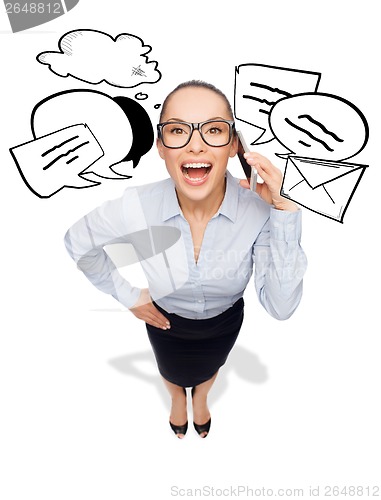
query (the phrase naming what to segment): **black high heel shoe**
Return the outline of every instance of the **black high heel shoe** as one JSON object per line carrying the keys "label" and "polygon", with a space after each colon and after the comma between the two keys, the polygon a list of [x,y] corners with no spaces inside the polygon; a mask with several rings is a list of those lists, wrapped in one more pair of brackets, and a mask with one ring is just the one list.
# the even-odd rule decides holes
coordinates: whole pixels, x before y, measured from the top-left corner
{"label": "black high heel shoe", "polygon": [[[193,424],[195,429],[200,436],[200,437],[205,438],[206,438],[209,432],[211,424],[211,418],[204,424],[196,424],[194,421]],[[204,435],[200,435],[204,433],[206,432],[206,434]]]}
{"label": "black high heel shoe", "polygon": [[[195,429],[200,436],[200,437],[204,438],[207,437],[208,434],[210,429],[211,423],[211,416],[208,421],[206,423],[202,424],[198,424],[193,421],[193,424]],[[191,391],[192,397],[192,399],[195,391],[195,387],[193,387]],[[206,434],[202,436],[201,434],[205,433],[206,431]]]}
{"label": "black high heel shoe", "polygon": [[183,425],[176,425],[169,421],[170,426],[175,434],[177,435],[181,434],[185,435],[187,431],[188,427],[188,421]]}
{"label": "black high heel shoe", "polygon": [[[185,435],[187,431],[188,427],[188,421],[186,421],[186,423],[182,425],[176,425],[169,421],[170,426],[173,431],[176,435],[182,434]],[[186,391],[184,387],[183,390],[185,395],[186,395]]]}

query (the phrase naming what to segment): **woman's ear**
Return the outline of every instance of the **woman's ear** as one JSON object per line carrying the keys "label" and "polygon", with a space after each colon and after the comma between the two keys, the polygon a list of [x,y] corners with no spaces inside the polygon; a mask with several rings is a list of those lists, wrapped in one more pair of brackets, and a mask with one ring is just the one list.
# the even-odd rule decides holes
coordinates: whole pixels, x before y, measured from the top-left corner
{"label": "woman's ear", "polygon": [[229,156],[232,157],[233,157],[237,154],[238,150],[238,136],[235,134],[234,136],[231,144]]}
{"label": "woman's ear", "polygon": [[158,138],[157,137],[156,144],[158,150],[159,156],[163,159],[165,159],[164,152],[164,147],[160,139]]}

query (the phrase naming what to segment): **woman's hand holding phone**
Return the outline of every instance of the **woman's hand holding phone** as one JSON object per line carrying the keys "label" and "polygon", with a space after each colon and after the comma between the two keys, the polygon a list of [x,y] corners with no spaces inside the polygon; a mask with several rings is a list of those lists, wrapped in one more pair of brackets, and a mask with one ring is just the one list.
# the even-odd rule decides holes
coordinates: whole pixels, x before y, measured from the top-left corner
{"label": "woman's hand holding phone", "polygon": [[[248,174],[254,173],[255,177],[255,190],[260,197],[268,203],[274,205],[275,208],[281,210],[294,211],[298,210],[298,206],[292,201],[281,196],[280,192],[283,178],[282,172],[276,167],[265,157],[255,152],[249,151],[242,138],[242,134],[238,132],[239,144],[238,151],[238,155],[245,172],[247,179],[240,181],[241,186],[248,189],[253,188],[253,183]],[[256,177],[258,174],[264,183],[256,183]],[[245,166],[243,162],[247,163]]]}

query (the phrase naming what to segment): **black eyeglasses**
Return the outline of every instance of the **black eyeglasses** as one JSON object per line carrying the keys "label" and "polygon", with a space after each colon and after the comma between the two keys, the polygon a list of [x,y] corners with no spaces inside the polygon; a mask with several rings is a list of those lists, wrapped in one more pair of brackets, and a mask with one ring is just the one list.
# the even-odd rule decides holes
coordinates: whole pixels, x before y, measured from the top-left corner
{"label": "black eyeglasses", "polygon": [[208,145],[214,147],[220,147],[225,146],[230,143],[233,133],[235,125],[234,121],[230,120],[212,120],[196,123],[181,122],[183,121],[176,122],[174,121],[160,123],[157,125],[158,135],[165,147],[174,149],[186,146],[190,141],[194,130],[198,130],[203,141]]}

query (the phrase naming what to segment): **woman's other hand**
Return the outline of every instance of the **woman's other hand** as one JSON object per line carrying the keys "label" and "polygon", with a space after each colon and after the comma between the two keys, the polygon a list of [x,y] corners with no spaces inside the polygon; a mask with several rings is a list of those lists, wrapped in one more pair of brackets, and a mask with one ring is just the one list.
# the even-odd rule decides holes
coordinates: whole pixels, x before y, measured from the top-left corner
{"label": "woman's other hand", "polygon": [[166,330],[170,328],[170,323],[166,317],[156,308],[152,302],[148,289],[144,287],[141,291],[140,297],[134,306],[129,309],[137,318],[143,320],[148,324],[152,326]]}
{"label": "woman's other hand", "polygon": [[[257,183],[256,191],[261,198],[269,204],[273,204],[275,208],[281,210],[294,211],[298,210],[298,206],[290,200],[281,196],[280,194],[283,176],[281,171],[270,162],[266,157],[254,152],[249,152],[244,154],[244,156],[249,165],[256,168],[259,176],[263,179],[263,183]],[[249,188],[249,184],[247,180],[241,180],[240,183],[242,187]]]}

